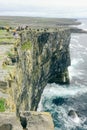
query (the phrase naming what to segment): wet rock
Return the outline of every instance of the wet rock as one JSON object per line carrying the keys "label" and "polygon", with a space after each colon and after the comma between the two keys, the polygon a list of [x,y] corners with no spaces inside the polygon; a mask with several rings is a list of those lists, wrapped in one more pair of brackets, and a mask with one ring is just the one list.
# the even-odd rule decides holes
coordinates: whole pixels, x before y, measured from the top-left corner
{"label": "wet rock", "polygon": [[73,110],[70,110],[68,114],[68,116],[73,117],[71,118],[75,118],[76,114],[77,113]]}
{"label": "wet rock", "polygon": [[68,115],[73,122],[78,124],[82,122],[81,121],[76,111],[72,110],[70,110],[68,114]]}

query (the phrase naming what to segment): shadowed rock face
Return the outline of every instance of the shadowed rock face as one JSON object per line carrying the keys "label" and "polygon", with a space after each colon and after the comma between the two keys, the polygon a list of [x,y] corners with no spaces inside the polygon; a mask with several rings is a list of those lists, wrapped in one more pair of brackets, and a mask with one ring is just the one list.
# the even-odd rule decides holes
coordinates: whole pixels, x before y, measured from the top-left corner
{"label": "shadowed rock face", "polygon": [[19,60],[17,68],[16,79],[17,88],[15,89],[16,93],[15,97],[17,101],[16,106],[17,110],[17,114],[19,110],[36,110],[42,94],[43,90],[47,83],[53,83],[53,82],[62,84],[69,83],[69,78],[68,71],[67,69],[70,64],[70,55],[69,50],[70,36],[71,34],[69,29],[65,29],[63,28],[55,31],[53,30],[45,32],[40,32],[40,31],[36,33],[36,31],[28,31],[21,34],[21,42],[18,46],[17,48]]}
{"label": "shadowed rock face", "polygon": [[20,121],[23,128],[24,129],[26,129],[27,125],[27,122],[26,117],[20,117]]}

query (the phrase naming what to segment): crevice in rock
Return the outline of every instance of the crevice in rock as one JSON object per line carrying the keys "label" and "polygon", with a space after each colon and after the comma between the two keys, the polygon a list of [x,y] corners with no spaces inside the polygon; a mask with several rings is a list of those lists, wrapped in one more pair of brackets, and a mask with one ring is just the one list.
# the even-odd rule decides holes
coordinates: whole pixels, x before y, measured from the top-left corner
{"label": "crevice in rock", "polygon": [[27,130],[27,127],[26,129],[27,125],[27,121],[26,117],[21,117],[20,115],[20,121],[23,128],[23,130]]}

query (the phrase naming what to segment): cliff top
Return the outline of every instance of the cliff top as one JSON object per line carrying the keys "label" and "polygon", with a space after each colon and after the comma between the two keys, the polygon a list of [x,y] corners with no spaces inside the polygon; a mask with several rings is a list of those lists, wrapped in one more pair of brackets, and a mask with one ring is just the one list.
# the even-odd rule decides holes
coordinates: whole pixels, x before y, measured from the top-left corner
{"label": "cliff top", "polygon": [[81,29],[79,29],[72,25],[77,25],[81,24],[77,19],[63,18],[48,18],[32,17],[28,17],[12,16],[0,16],[0,28],[5,27],[9,27],[15,29],[17,29],[21,27],[22,28],[21,31],[21,33],[23,29],[24,31],[24,28],[28,28],[26,29],[34,32],[38,32],[36,33],[41,32],[39,33],[44,32],[55,32],[62,31],[70,29],[71,32],[74,33],[87,33],[87,32]]}
{"label": "cliff top", "polygon": [[18,17],[20,16],[16,17],[18,16],[13,17],[9,16],[10,17],[6,16],[0,16],[0,26],[3,25],[4,26],[5,25],[6,27],[6,23],[8,25],[15,26],[19,26],[21,24],[22,25],[26,25],[26,24],[31,27],[53,27],[64,26],[73,25],[77,25],[81,23],[79,22],[75,19],[60,18],[46,18],[32,17]]}

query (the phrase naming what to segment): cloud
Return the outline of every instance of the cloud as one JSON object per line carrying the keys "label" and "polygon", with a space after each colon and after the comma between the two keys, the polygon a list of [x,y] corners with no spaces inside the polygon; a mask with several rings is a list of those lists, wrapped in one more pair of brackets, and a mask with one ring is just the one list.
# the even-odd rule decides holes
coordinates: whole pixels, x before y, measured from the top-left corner
{"label": "cloud", "polygon": [[37,7],[46,7],[50,8],[52,7],[55,8],[53,7],[65,6],[63,7],[67,6],[76,7],[74,6],[79,7],[87,7],[87,0],[2,0],[4,1],[0,0],[0,5],[2,5],[8,8],[9,7],[21,7],[19,8],[24,7],[28,7],[32,6]]}
{"label": "cloud", "polygon": [[[86,2],[87,0],[4,0],[0,0],[0,15],[15,15],[32,16],[40,16],[45,17],[43,16],[47,17],[45,16],[52,17],[75,17],[79,16],[80,17],[85,16],[86,18],[87,14],[87,2]],[[14,10],[14,14],[13,12]]]}

